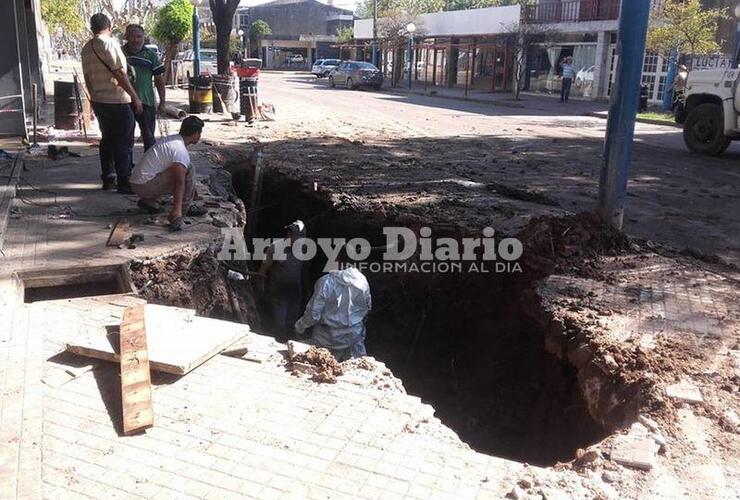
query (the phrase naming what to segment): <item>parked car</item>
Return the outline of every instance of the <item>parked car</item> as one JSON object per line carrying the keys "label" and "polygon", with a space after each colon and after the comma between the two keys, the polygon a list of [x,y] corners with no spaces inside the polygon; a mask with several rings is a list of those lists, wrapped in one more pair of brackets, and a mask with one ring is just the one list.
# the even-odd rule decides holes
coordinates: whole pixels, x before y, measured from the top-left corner
{"label": "parked car", "polygon": [[383,81],[383,76],[381,72],[377,67],[370,63],[358,61],[342,61],[335,69],[331,71],[328,77],[330,86],[333,88],[338,84],[343,84],[348,89],[353,89],[359,87],[371,87],[377,89],[381,88]]}
{"label": "parked car", "polygon": [[[216,49],[200,49],[200,74],[218,74],[217,67],[217,54]],[[194,77],[193,50],[187,50],[184,55],[181,67],[181,79],[186,80],[188,73]]]}
{"label": "parked car", "polygon": [[164,55],[163,53],[156,44],[150,43],[151,44],[146,44],[145,47],[149,49],[155,53],[161,59],[159,60],[163,60]]}
{"label": "parked car", "polygon": [[575,86],[580,89],[582,87],[586,84],[593,83],[594,79],[595,70],[595,66],[591,66],[587,68],[586,67],[582,68],[578,72],[575,79]]}
{"label": "parked car", "polygon": [[305,60],[303,56],[299,54],[295,54],[288,57],[288,62],[291,64],[296,65],[300,65],[305,63]]}
{"label": "parked car", "polygon": [[317,76],[318,78],[327,77],[331,71],[338,66],[341,61],[337,59],[321,59],[316,61],[312,67],[311,73]]}

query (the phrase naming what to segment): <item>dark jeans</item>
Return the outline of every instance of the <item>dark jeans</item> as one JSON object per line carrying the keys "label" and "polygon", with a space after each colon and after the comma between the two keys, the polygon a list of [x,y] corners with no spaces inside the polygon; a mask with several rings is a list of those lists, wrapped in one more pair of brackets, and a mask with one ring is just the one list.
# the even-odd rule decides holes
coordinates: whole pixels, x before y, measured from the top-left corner
{"label": "dark jeans", "polygon": [[145,151],[155,144],[155,139],[156,111],[156,107],[145,105],[143,107],[143,113],[139,115],[135,115],[135,119],[139,126],[141,136]]}
{"label": "dark jeans", "polygon": [[285,286],[270,286],[268,290],[269,294],[269,302],[273,324],[277,334],[286,338],[295,338],[294,325],[301,315],[301,307],[302,293],[299,282],[294,284]]}
{"label": "dark jeans", "polygon": [[133,112],[129,104],[92,103],[93,108],[97,117],[101,133],[100,150],[101,176],[103,180],[112,180],[118,177],[118,182],[126,182],[130,176],[132,168],[131,159],[131,152],[133,145],[135,121]]}
{"label": "dark jeans", "polygon": [[563,78],[562,83],[560,102],[566,102],[568,101],[572,84],[572,78]]}

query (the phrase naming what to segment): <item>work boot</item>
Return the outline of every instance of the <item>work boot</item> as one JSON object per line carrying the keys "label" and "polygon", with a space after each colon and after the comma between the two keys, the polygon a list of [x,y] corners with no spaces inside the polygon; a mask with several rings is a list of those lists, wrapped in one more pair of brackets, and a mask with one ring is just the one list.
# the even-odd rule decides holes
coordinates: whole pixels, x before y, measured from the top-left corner
{"label": "work boot", "polygon": [[186,214],[187,216],[196,217],[205,215],[208,211],[207,210],[204,206],[200,205],[193,204],[189,206],[189,207]]}
{"label": "work boot", "polygon": [[170,231],[175,232],[182,230],[183,224],[183,219],[184,218],[180,217],[170,223],[169,227]]}
{"label": "work boot", "polygon": [[116,182],[115,178],[106,178],[108,179],[103,179],[102,189],[106,191],[112,190],[115,186]]}
{"label": "work boot", "polygon": [[141,199],[140,198],[137,202],[138,207],[144,211],[149,214],[156,214],[161,212],[161,206],[156,203],[153,204]]}
{"label": "work boot", "polygon": [[130,185],[128,178],[124,178],[126,179],[119,179],[118,183],[117,184],[117,192],[120,194],[134,194],[134,193]]}

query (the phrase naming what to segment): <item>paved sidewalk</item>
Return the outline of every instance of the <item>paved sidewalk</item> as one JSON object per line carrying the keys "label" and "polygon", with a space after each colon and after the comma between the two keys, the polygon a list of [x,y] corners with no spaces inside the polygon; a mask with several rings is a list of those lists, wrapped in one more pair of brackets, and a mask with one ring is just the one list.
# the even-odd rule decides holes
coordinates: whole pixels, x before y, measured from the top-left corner
{"label": "paved sidewalk", "polygon": [[[52,321],[39,331],[31,326],[39,318],[31,304],[24,304],[13,273],[21,271],[76,267],[84,271],[88,266],[122,264],[130,259],[170,252],[186,247],[206,245],[220,237],[220,228],[212,223],[213,217],[234,222],[237,218],[233,204],[227,203],[195,221],[181,233],[170,233],[163,218],[151,218],[136,207],[136,197],[101,191],[97,149],[86,142],[68,143],[70,150],[82,156],[53,161],[45,157],[27,157],[18,163],[23,169],[14,198],[9,201],[10,208],[0,258],[0,391],[0,498],[37,498],[41,496],[41,450],[43,440],[42,419],[45,405],[42,382],[45,334],[61,327]],[[131,223],[131,232],[145,236],[135,249],[105,247],[112,224],[121,216]],[[201,154],[195,153],[192,160],[199,170],[198,192],[205,199],[213,199],[203,181],[209,181],[217,169]]]}
{"label": "paved sidewalk", "polygon": [[608,109],[608,103],[603,101],[596,101],[572,99],[566,104],[560,103],[558,97],[526,92],[522,92],[518,101],[511,92],[496,92],[476,90],[470,90],[466,93],[463,88],[450,88],[429,86],[425,87],[422,83],[414,82],[411,89],[406,88],[405,83],[396,87],[384,86],[383,91],[400,94],[424,95],[507,107],[525,109],[557,115],[574,116],[591,115],[595,113],[604,112]]}

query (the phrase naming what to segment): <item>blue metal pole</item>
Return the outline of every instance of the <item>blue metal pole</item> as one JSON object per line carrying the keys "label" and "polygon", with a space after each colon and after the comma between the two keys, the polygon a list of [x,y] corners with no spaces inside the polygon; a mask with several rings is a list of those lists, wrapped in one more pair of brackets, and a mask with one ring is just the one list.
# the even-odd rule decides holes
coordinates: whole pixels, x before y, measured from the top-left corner
{"label": "blue metal pole", "polygon": [[413,34],[409,32],[408,43],[408,89],[411,89],[412,85],[412,81],[413,59]]}
{"label": "blue metal pole", "polygon": [[199,18],[196,6],[194,8],[192,20],[193,40],[193,69],[195,74],[192,76],[200,76],[200,43],[199,22]]}
{"label": "blue metal pole", "polygon": [[672,110],[673,104],[673,91],[672,89],[676,74],[677,68],[677,61],[678,57],[676,51],[672,51],[670,56],[667,74],[665,82],[663,101],[662,106],[664,111],[668,112]]}
{"label": "blue metal pole", "polygon": [[373,65],[377,67],[377,43],[375,39],[371,42],[371,61]]}
{"label": "blue metal pole", "polygon": [[600,181],[598,210],[603,220],[615,227],[621,229],[623,220],[624,206],[629,170],[632,158],[635,121],[637,112],[650,6],[650,0],[630,0],[629,8],[623,7],[621,11],[617,49],[618,65],[611,96]]}
{"label": "blue metal pole", "polygon": [[736,31],[735,46],[734,55],[735,59],[733,62],[736,68],[740,62],[740,20],[738,20],[736,27]]}

